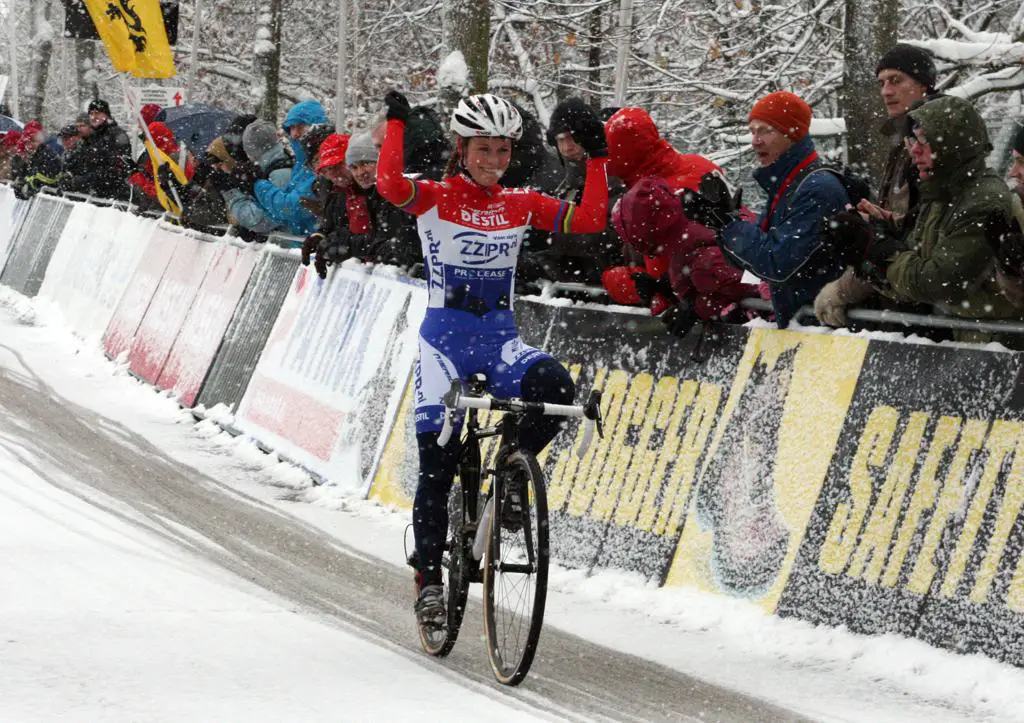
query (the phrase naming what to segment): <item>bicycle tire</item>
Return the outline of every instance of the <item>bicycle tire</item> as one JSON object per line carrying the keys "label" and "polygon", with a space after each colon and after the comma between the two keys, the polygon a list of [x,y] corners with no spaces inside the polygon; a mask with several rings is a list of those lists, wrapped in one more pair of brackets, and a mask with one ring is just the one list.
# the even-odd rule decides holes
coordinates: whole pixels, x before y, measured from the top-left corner
{"label": "bicycle tire", "polygon": [[[515,531],[515,506],[501,499],[505,494],[505,483],[496,479],[492,513],[490,517],[484,568],[484,623],[488,655],[495,678],[503,685],[516,686],[522,682],[532,665],[539,642],[545,609],[550,551],[548,514],[545,479],[535,456],[521,449],[509,456],[501,473],[510,481],[518,475],[527,482],[525,501],[518,516],[521,526],[519,531]],[[529,618],[525,634],[503,602],[506,573],[523,579],[522,585],[532,589],[532,594],[521,598],[529,598],[529,611],[523,610],[524,616]],[[531,572],[501,569],[507,565],[527,566]],[[512,543],[521,531],[524,545],[522,550]],[[510,639],[514,628],[517,634],[514,641]],[[521,561],[525,553],[526,562]]]}
{"label": "bicycle tire", "polygon": [[[466,442],[460,455],[457,477],[449,494],[449,537],[447,555],[442,561],[444,586],[446,591],[446,607],[447,625],[443,633],[418,625],[421,645],[428,654],[437,657],[445,657],[450,653],[457,641],[466,610],[472,567],[475,563],[472,556],[473,535],[467,531],[467,523],[476,516],[476,497],[479,493],[480,453],[478,445]],[[469,509],[469,519],[464,512]]]}

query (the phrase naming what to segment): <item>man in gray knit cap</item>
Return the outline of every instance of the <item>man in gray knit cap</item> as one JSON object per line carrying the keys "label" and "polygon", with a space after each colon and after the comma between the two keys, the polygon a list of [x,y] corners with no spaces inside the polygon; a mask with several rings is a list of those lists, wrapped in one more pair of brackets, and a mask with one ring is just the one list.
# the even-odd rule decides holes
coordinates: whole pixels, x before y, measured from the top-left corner
{"label": "man in gray knit cap", "polygon": [[368,189],[374,186],[376,182],[376,171],[379,152],[374,144],[370,133],[360,133],[352,137],[346,152],[345,160],[357,184],[364,189]]}

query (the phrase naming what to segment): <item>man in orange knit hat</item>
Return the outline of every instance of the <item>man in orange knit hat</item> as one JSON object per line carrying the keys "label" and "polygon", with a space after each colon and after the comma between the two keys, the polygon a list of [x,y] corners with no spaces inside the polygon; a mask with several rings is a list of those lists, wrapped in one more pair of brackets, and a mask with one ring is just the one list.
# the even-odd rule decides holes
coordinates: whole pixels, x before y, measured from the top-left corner
{"label": "man in orange knit hat", "polygon": [[687,194],[683,203],[688,217],[719,232],[719,243],[728,260],[769,283],[777,326],[784,328],[801,305],[813,303],[816,294],[825,284],[841,275],[843,266],[820,236],[821,221],[846,207],[849,201],[845,188],[837,176],[823,167],[809,134],[812,112],[809,105],[793,93],[779,90],[760,99],[749,113],[748,126],[752,136],[751,145],[761,167],[752,174],[767,194],[768,204],[756,223],[740,220],[734,201],[726,194],[701,185],[701,193]]}

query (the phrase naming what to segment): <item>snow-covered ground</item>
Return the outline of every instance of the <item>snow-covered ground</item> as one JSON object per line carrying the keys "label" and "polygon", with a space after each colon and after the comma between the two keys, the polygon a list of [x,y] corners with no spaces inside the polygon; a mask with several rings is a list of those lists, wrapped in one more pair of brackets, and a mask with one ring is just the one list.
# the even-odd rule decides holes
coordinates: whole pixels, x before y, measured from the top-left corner
{"label": "snow-covered ground", "polygon": [[[454,699],[439,693],[451,680],[431,672],[432,661],[416,662],[327,622],[182,551],[113,514],[100,516],[76,496],[40,484],[38,461],[19,459],[5,440],[0,464],[0,641],[0,718],[7,720],[101,720],[155,719],[338,720],[340,710],[361,710],[360,718],[409,718],[423,702]],[[573,570],[554,570],[546,624],[825,721],[1024,721],[1024,671],[977,656],[958,656],[898,637],[871,638],[767,616],[749,604],[684,590],[653,589],[631,575],[603,571],[590,577]],[[337,487],[313,487],[304,473],[258,451],[252,443],[223,434],[210,422],[195,424],[192,416],[103,358],[97,346],[75,340],[46,308],[0,290],[0,366],[20,375],[37,375],[62,397],[125,424],[172,457],[323,529],[343,542],[396,565],[402,565],[406,515],[346,495]],[[458,708],[431,712],[455,720],[461,710],[492,721],[524,715],[512,701],[483,697],[469,702],[461,684]],[[45,470],[46,476],[61,475],[69,489],[76,489],[73,471]]]}

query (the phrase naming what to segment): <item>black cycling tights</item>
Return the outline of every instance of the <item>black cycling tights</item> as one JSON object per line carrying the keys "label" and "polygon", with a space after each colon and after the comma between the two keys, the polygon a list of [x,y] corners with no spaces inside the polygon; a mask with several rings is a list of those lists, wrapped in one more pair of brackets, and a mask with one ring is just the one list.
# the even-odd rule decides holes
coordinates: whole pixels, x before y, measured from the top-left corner
{"label": "black cycling tights", "polygon": [[[460,442],[456,434],[444,449],[437,445],[439,433],[427,432],[417,435],[420,462],[418,483],[413,512],[413,528],[423,585],[440,584],[443,547],[448,528],[448,510],[447,503],[459,456]],[[567,370],[554,359],[545,359],[527,369],[521,381],[521,399],[560,404],[572,404],[575,397],[575,386]],[[558,433],[565,418],[530,414],[524,416],[519,425],[520,447],[538,455]]]}

